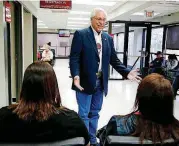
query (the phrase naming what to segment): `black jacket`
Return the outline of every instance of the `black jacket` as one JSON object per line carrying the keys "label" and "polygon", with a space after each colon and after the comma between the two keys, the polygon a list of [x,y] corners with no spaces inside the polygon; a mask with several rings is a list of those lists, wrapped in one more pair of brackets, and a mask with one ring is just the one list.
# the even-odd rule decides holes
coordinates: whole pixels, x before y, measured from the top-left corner
{"label": "black jacket", "polygon": [[55,114],[52,116],[46,121],[41,122],[36,120],[26,121],[19,119],[19,118],[16,114],[11,111],[13,111],[12,109],[8,109],[8,107],[4,107],[0,109],[0,143],[3,142],[12,143],[10,142],[17,143],[21,143],[46,142],[50,142],[63,140],[76,137],[85,137],[85,141],[86,145],[89,141],[88,131],[87,131],[86,127],[83,122],[79,117],[77,113],[71,110],[60,110],[60,114]]}

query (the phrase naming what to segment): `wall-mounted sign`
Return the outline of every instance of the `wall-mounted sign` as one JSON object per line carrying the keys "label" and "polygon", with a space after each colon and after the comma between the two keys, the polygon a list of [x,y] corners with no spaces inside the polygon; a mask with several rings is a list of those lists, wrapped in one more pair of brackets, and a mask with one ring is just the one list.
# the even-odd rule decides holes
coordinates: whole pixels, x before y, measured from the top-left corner
{"label": "wall-mounted sign", "polygon": [[59,37],[70,37],[70,30],[59,30]]}
{"label": "wall-mounted sign", "polygon": [[5,21],[10,23],[11,21],[11,7],[10,3],[6,2],[4,2],[5,10]]}
{"label": "wall-mounted sign", "polygon": [[154,11],[147,11],[146,9],[145,13],[145,17],[148,18],[153,18],[154,16]]}
{"label": "wall-mounted sign", "polygon": [[72,1],[70,0],[40,0],[40,8],[53,9],[71,9],[72,7]]}

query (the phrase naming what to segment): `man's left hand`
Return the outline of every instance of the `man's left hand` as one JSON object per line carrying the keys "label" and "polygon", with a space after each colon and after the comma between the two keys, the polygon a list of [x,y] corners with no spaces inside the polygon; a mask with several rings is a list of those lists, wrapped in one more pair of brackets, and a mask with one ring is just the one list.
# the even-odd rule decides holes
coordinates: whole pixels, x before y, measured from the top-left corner
{"label": "man's left hand", "polygon": [[132,81],[135,81],[139,83],[142,79],[141,77],[137,76],[137,74],[138,70],[131,70],[127,76],[128,79]]}

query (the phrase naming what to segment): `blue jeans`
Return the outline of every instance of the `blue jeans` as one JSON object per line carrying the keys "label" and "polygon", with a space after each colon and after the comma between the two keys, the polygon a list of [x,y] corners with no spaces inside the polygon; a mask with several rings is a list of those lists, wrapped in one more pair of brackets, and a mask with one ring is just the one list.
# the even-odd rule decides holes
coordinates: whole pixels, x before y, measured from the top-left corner
{"label": "blue jeans", "polygon": [[97,79],[96,84],[96,88],[95,93],[90,95],[85,93],[80,92],[76,92],[76,96],[78,105],[78,113],[80,117],[81,117],[85,124],[88,130],[90,137],[90,143],[92,144],[96,144],[96,135],[98,123],[99,115],[99,113],[101,109],[103,101],[103,89],[101,84],[101,80]]}

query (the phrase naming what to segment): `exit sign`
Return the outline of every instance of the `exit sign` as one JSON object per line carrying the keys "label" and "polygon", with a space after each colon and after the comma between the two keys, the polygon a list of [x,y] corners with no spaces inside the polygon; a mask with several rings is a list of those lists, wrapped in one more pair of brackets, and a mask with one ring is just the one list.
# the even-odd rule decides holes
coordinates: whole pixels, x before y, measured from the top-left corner
{"label": "exit sign", "polygon": [[154,11],[145,11],[145,17],[148,18],[153,18],[154,16]]}

